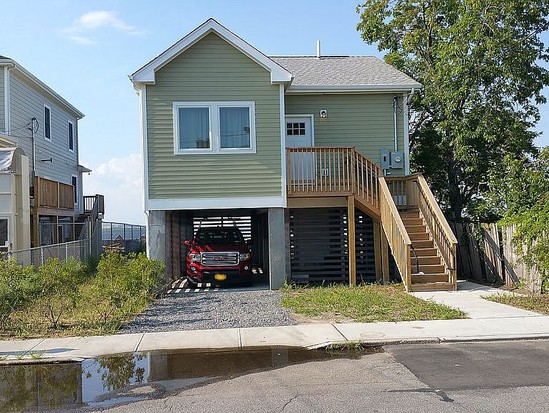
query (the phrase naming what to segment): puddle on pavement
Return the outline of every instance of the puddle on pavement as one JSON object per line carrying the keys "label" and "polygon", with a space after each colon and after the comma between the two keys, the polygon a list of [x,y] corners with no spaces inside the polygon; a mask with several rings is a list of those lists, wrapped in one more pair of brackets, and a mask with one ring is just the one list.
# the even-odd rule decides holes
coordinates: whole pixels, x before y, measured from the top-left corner
{"label": "puddle on pavement", "polygon": [[183,389],[218,380],[226,379],[258,371],[270,370],[296,364],[340,358],[358,358],[364,355],[382,351],[378,348],[360,349],[332,350],[323,349],[313,350],[274,347],[265,349],[209,352],[155,352],[124,354],[99,357],[78,362],[15,364],[0,364],[0,412],[23,411],[43,411],[61,409],[74,409],[85,406],[101,408],[142,400],[161,397],[167,392]]}

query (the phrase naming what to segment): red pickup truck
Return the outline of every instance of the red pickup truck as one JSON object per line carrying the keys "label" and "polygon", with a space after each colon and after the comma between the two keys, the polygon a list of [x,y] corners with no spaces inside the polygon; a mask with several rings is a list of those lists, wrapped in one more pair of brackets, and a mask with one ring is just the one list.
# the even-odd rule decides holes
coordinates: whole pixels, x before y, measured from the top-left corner
{"label": "red pickup truck", "polygon": [[194,287],[199,283],[223,284],[227,283],[248,285],[252,284],[251,257],[251,251],[240,230],[236,227],[199,228],[196,232],[192,241],[183,242],[189,249],[186,258],[186,274],[188,285]]}

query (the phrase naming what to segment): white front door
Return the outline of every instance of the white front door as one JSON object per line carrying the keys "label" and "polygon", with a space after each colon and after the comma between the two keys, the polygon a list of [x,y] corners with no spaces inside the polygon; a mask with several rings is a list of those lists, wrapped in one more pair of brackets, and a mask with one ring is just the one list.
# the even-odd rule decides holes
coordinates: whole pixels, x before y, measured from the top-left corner
{"label": "white front door", "polygon": [[[286,119],[286,148],[305,147],[312,147],[313,143],[312,122],[311,117],[298,117],[288,116]],[[311,152],[299,152],[290,154],[291,175],[291,179],[303,182],[313,180],[315,176],[314,165],[314,154]]]}

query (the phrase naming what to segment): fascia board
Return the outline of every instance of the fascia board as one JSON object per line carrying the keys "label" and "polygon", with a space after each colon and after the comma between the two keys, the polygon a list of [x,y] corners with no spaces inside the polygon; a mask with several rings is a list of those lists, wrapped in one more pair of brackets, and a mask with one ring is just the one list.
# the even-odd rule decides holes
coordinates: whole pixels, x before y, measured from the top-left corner
{"label": "fascia board", "polygon": [[384,93],[393,92],[397,93],[410,92],[414,90],[421,89],[422,85],[418,83],[412,83],[414,84],[390,85],[372,85],[350,86],[345,85],[339,86],[336,85],[332,86],[298,86],[292,85],[287,89],[286,94],[296,94],[319,93],[324,93],[328,94],[333,93],[373,93],[380,92]]}

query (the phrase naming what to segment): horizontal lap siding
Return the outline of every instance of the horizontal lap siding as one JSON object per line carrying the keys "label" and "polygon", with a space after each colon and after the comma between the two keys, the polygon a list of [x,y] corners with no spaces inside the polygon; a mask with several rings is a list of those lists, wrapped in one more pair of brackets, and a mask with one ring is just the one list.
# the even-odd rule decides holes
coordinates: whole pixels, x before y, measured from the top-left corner
{"label": "horizontal lap siding", "polygon": [[[78,175],[77,166],[77,147],[78,143],[77,134],[77,119],[57,105],[54,100],[50,99],[28,84],[12,70],[10,77],[11,126],[12,132],[17,138],[18,144],[29,158],[32,167],[32,144],[31,133],[28,126],[33,116],[38,120],[38,129],[35,134],[36,150],[36,175],[71,185],[71,175]],[[50,108],[51,128],[51,141],[46,140],[44,136],[44,103]],[[68,150],[68,124],[70,120],[74,126],[74,153]],[[51,162],[41,161],[52,158]]]}
{"label": "horizontal lap siding", "polygon": [[[279,113],[280,109],[278,85],[270,84],[270,73],[214,34],[210,34],[157,72],[155,85],[147,85],[147,123],[149,190],[149,199],[174,199],[236,197],[263,197],[282,196],[281,171],[281,151]],[[256,154],[252,154],[174,155],[173,126],[173,112],[172,105],[174,101],[184,102],[203,101],[255,101]]]}
{"label": "horizontal lap siding", "polygon": [[5,130],[5,110],[4,105],[5,101],[4,88],[4,67],[0,66],[0,132],[4,132]]}
{"label": "horizontal lap siding", "polygon": [[[380,161],[380,148],[394,149],[393,94],[372,94],[358,95],[350,94],[346,95],[287,95],[285,101],[287,114],[314,114],[314,146],[355,146],[357,150],[379,165]],[[399,97],[399,110],[397,120],[399,150],[403,150],[403,131],[402,98]],[[320,109],[326,109],[328,113],[328,118],[319,118]]]}

